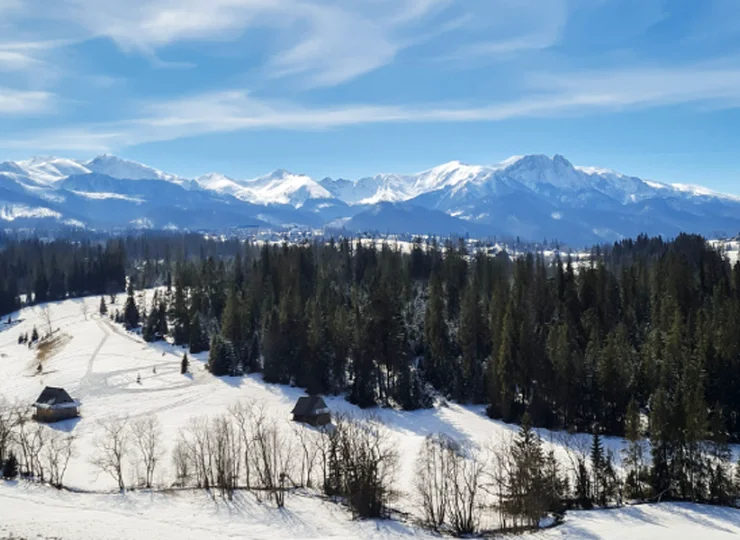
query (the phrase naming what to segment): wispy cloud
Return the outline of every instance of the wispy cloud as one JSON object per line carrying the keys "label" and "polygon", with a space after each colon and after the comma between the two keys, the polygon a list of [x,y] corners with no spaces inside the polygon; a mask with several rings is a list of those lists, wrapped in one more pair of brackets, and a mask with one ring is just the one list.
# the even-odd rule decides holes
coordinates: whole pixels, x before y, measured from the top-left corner
{"label": "wispy cloud", "polygon": [[54,97],[51,93],[39,91],[25,91],[8,88],[0,87],[0,115],[28,115],[46,112],[50,107]]}
{"label": "wispy cloud", "polygon": [[4,50],[0,49],[0,71],[19,71],[31,68],[32,67],[41,65],[41,62],[37,59],[23,53],[10,50]]}
{"label": "wispy cloud", "polygon": [[19,21],[52,21],[57,24],[50,31],[48,23],[44,30],[62,38],[88,39],[96,37],[110,38],[126,52],[144,54],[156,63],[168,65],[168,61],[157,53],[159,49],[181,42],[219,42],[239,39],[241,35],[259,28],[269,28],[277,36],[263,45],[272,47],[268,65],[274,77],[301,76],[313,85],[322,86],[338,84],[388,64],[408,40],[407,30],[423,18],[437,13],[454,0],[386,0],[333,2],[326,0],[182,0],[130,0],[126,2],[101,2],[97,0],[57,0],[52,4],[39,0],[28,0],[8,13]]}
{"label": "wispy cloud", "polygon": [[292,102],[259,99],[243,91],[235,90],[202,94],[144,104],[134,118],[113,122],[82,125],[38,132],[0,142],[0,147],[29,148],[48,150],[113,150],[144,143],[247,130],[324,130],[364,124],[491,122],[527,117],[548,117],[690,103],[712,103],[717,107],[740,108],[740,68],[726,67],[687,66],[670,69],[603,70],[576,72],[554,76],[533,75],[530,79],[530,91],[519,99],[474,106],[454,106],[443,103],[409,104],[394,106],[382,106],[371,104],[349,104],[341,106],[307,106]]}

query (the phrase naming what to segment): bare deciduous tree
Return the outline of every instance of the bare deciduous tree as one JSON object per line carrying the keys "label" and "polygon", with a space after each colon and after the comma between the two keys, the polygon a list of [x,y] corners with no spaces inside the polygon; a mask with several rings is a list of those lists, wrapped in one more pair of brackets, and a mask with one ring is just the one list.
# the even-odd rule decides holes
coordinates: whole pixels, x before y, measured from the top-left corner
{"label": "bare deciduous tree", "polygon": [[298,472],[299,483],[301,486],[312,487],[313,474],[313,470],[318,458],[321,442],[319,439],[324,435],[319,431],[309,429],[302,425],[292,424],[292,431],[300,446],[301,456],[300,468]]}
{"label": "bare deciduous tree", "polygon": [[47,330],[47,336],[52,334],[52,323],[51,310],[48,304],[45,304],[41,309],[41,314],[46,326]]}
{"label": "bare deciduous tree", "polygon": [[155,470],[162,457],[163,453],[161,438],[161,424],[156,416],[146,416],[131,422],[131,431],[133,444],[139,459],[144,469],[144,475],[143,482],[146,488],[151,488],[153,483]]}
{"label": "bare deciduous tree", "polygon": [[459,447],[457,443],[449,437],[443,434],[435,434],[427,437],[423,444],[418,457],[416,467],[416,487],[420,497],[425,521],[428,526],[437,530],[445,523],[450,504],[451,492],[451,478],[452,460]]}
{"label": "bare deciduous tree", "polygon": [[238,485],[242,455],[241,438],[231,415],[223,415],[213,420],[211,425],[214,457],[213,462],[215,469],[214,473],[216,485],[219,489],[229,500],[233,499],[233,494]]}
{"label": "bare deciduous tree", "polygon": [[454,452],[450,453],[450,482],[451,486],[450,507],[450,522],[456,535],[469,535],[476,533],[480,520],[480,514],[478,505],[480,493],[480,487],[483,471],[482,463],[472,451],[468,449],[461,448]]}
{"label": "bare deciduous tree", "polygon": [[25,417],[20,414],[20,407],[16,405],[11,405],[3,400],[0,403],[0,463],[5,463],[6,455],[14,439],[14,433],[19,421]]}
{"label": "bare deciduous tree", "polygon": [[249,401],[244,401],[233,406],[228,410],[234,419],[241,439],[241,444],[243,455],[243,463],[245,472],[246,488],[250,490],[251,484],[251,453],[254,446],[254,428],[256,420],[259,416],[264,416],[263,412],[257,409],[253,403]]}
{"label": "bare deciduous tree", "polygon": [[102,434],[95,439],[96,453],[91,462],[99,471],[104,472],[112,477],[118,483],[119,489],[124,490],[125,488],[124,463],[130,449],[128,422],[127,418],[121,418],[101,423]]}
{"label": "bare deciduous tree", "polygon": [[18,409],[16,422],[17,430],[17,441],[21,451],[21,468],[22,474],[44,480],[44,471],[42,459],[42,452],[46,443],[46,427],[31,421],[25,411]]}
{"label": "bare deciduous tree", "polygon": [[282,435],[273,422],[269,421],[263,416],[256,420],[254,436],[255,446],[252,455],[253,466],[261,486],[267,491],[277,507],[282,508],[285,503],[285,491],[287,482],[291,481],[291,469],[293,450],[289,440]]}
{"label": "bare deciduous tree", "polygon": [[184,487],[188,485],[191,479],[192,465],[191,457],[187,443],[183,439],[180,435],[173,449],[172,459],[176,478],[174,486]]}
{"label": "bare deciduous tree", "polygon": [[49,480],[51,485],[59,489],[63,488],[63,479],[69,463],[75,452],[74,444],[75,438],[73,435],[56,431],[52,431],[49,437],[48,443],[44,454],[49,474]]}

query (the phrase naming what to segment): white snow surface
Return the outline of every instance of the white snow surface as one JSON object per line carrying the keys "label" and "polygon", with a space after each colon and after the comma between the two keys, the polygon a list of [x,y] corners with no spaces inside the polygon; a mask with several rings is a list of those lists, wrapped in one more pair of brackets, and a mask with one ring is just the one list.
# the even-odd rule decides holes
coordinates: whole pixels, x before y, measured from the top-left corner
{"label": "white snow surface", "polygon": [[21,204],[7,204],[0,207],[0,220],[8,221],[12,221],[23,218],[56,218],[61,217],[61,214],[48,208],[40,207],[31,207]]}
{"label": "white snow surface", "polygon": [[650,540],[722,540],[736,538],[740,535],[740,510],[727,508],[684,503],[660,503],[662,504],[629,506],[617,509],[569,512],[562,525],[547,530],[520,536],[520,540],[548,540],[565,539],[584,540],[611,539]]}
{"label": "white snow surface", "polygon": [[[11,533],[24,538],[269,538],[382,538],[433,536],[409,524],[390,521],[353,522],[347,511],[309,491],[288,495],[285,510],[277,510],[267,502],[258,503],[253,494],[240,492],[231,504],[198,491],[134,492],[118,495],[114,479],[95,471],[90,462],[96,452],[94,441],[101,433],[101,423],[112,419],[157,416],[162,426],[166,453],[154,480],[158,487],[168,487],[172,480],[170,451],[179,431],[193,418],[223,414],[229,406],[248,400],[263,408],[287,437],[295,437],[293,429],[312,429],[290,422],[290,412],[298,397],[305,394],[301,389],[265,383],[258,374],[244,377],[214,377],[204,368],[207,352],[191,356],[191,374],[180,374],[180,363],[184,349],[162,342],[150,344],[98,314],[100,296],[49,303],[54,334],[66,336],[62,347],[43,363],[43,373],[37,374],[36,350],[17,344],[18,333],[31,332],[34,326],[44,333],[45,324],[41,306],[26,308],[11,316],[17,323],[9,327],[0,322],[0,396],[9,401],[31,406],[45,386],[61,386],[81,403],[81,418],[55,424],[52,428],[75,434],[77,452],[70,464],[63,482],[71,488],[95,493],[60,492],[37,484],[0,482],[0,536]],[[463,406],[450,402],[431,409],[410,412],[379,408],[370,412],[387,425],[400,458],[394,487],[400,494],[393,507],[416,517],[420,513],[414,490],[414,467],[418,451],[426,435],[442,432],[477,449],[513,437],[519,428],[486,418],[483,406]],[[628,524],[630,538],[681,538],[685,531],[695,536],[702,527],[701,538],[723,538],[740,533],[740,512],[687,505],[658,505],[609,511],[568,513],[565,524],[531,538],[623,538]],[[546,450],[552,449],[563,464],[567,458],[561,434],[540,430]],[[367,414],[338,396],[324,398],[333,413],[347,412],[360,416]],[[604,445],[618,457],[624,443],[620,438],[604,438]],[[123,309],[125,295],[121,294],[109,310]],[[581,444],[588,446],[589,435],[576,435]]]}
{"label": "white snow surface", "polygon": [[289,204],[299,208],[309,199],[333,198],[332,194],[325,188],[309,176],[291,173],[283,169],[279,169],[268,175],[240,182],[245,189],[244,199],[258,204]]}
{"label": "white snow surface", "polygon": [[187,182],[179,177],[133,161],[127,160],[108,154],[101,154],[83,165],[90,171],[107,175],[114,178],[132,180],[163,180],[181,184]]}

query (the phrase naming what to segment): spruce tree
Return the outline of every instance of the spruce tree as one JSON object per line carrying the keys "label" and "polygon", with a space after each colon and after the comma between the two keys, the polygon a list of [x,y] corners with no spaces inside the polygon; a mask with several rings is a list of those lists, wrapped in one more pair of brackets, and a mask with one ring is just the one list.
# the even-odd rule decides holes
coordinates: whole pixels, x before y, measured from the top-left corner
{"label": "spruce tree", "polygon": [[448,391],[452,382],[449,369],[449,340],[447,323],[445,319],[444,294],[440,277],[435,272],[430,279],[429,296],[427,303],[424,322],[425,336],[425,343],[424,366],[428,379],[435,387],[444,392]]}
{"label": "spruce tree", "polygon": [[510,301],[503,322],[501,344],[498,354],[497,369],[495,375],[497,379],[497,388],[499,392],[498,401],[500,405],[501,417],[504,422],[513,422],[516,417],[516,396],[515,369],[518,347],[517,334],[515,328],[513,301]]}
{"label": "spruce tree", "polygon": [[102,317],[103,316],[107,315],[108,311],[108,309],[103,296],[101,296],[99,308],[99,313]]}
{"label": "spruce tree", "polygon": [[181,363],[181,374],[185,374],[188,373],[189,369],[189,360],[187,354],[187,352],[185,352],[182,358]]}
{"label": "spruce tree", "polygon": [[628,443],[625,450],[624,463],[626,471],[626,493],[627,497],[638,500],[644,498],[644,492],[641,479],[644,455],[639,408],[634,398],[629,403],[625,419],[625,437]]}
{"label": "spruce tree", "polygon": [[11,451],[8,456],[3,466],[2,472],[5,479],[13,479],[17,477],[19,473],[18,468],[18,462],[14,452]]}
{"label": "spruce tree", "polygon": [[189,349],[192,354],[196,354],[205,351],[209,350],[209,343],[207,334],[201,326],[201,319],[200,315],[196,313],[192,318],[190,324]]}
{"label": "spruce tree", "polygon": [[594,427],[592,434],[592,441],[590,453],[591,468],[592,474],[592,481],[593,497],[600,506],[606,506],[606,492],[605,485],[606,481],[605,472],[605,457],[604,450],[598,428]]}
{"label": "spruce tree", "polygon": [[130,280],[127,293],[127,298],[124,309],[123,316],[123,320],[126,328],[130,330],[138,327],[140,320],[140,314],[135,301],[134,294],[133,284]]}

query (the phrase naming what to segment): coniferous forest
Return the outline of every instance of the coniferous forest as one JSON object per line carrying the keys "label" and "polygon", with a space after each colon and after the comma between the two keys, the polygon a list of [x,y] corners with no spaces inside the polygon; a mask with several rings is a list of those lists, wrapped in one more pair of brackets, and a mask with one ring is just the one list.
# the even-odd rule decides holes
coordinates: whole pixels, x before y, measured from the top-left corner
{"label": "coniferous forest", "polygon": [[[701,237],[683,234],[672,241],[643,237],[593,249],[588,262],[530,254],[515,257],[468,252],[464,241],[416,241],[410,252],[346,239],[300,245],[262,245],[190,235],[149,234],[99,240],[46,242],[3,238],[0,254],[0,313],[7,314],[21,306],[21,294],[30,303],[91,294],[109,295],[129,290],[124,308],[112,315],[148,340],[168,338],[196,353],[208,351],[208,368],[216,376],[261,372],[265,381],[300,386],[312,393],[345,393],[348,400],[362,407],[392,406],[410,410],[430,406],[437,395],[464,403],[485,404],[491,418],[554,429],[624,436],[631,442],[649,436],[653,462],[647,478],[634,457],[633,488],[649,483],[651,493],[682,498],[711,498],[732,482],[704,459],[707,443],[726,461],[728,443],[740,441],[740,265],[733,266]],[[136,298],[137,289],[161,286],[150,312]]]}

